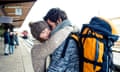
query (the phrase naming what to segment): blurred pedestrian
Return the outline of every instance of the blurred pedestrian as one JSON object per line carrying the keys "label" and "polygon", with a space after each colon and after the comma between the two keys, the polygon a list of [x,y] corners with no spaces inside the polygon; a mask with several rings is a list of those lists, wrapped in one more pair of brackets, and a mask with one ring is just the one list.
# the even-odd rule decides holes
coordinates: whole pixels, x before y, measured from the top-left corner
{"label": "blurred pedestrian", "polygon": [[14,36],[15,42],[14,41],[15,47],[16,49],[18,45],[19,46],[18,34],[17,32],[14,32]]}
{"label": "blurred pedestrian", "polygon": [[9,49],[10,37],[9,29],[6,29],[4,33],[4,55],[9,55]]}
{"label": "blurred pedestrian", "polygon": [[9,49],[9,53],[12,54],[14,53],[15,45],[14,46],[15,38],[14,32],[10,32],[10,44],[8,45],[10,45]]}

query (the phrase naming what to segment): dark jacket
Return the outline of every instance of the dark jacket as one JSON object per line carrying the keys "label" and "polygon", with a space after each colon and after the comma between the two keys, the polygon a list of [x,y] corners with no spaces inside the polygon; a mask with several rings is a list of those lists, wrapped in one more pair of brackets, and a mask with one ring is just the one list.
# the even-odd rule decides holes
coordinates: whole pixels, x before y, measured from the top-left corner
{"label": "dark jacket", "polygon": [[14,45],[15,38],[13,34],[11,35],[10,36],[10,45]]}
{"label": "dark jacket", "polygon": [[19,43],[18,36],[16,35],[14,35],[15,44],[18,45],[19,45]]}
{"label": "dark jacket", "polygon": [[9,32],[4,32],[4,44],[9,44],[10,42],[10,36]]}

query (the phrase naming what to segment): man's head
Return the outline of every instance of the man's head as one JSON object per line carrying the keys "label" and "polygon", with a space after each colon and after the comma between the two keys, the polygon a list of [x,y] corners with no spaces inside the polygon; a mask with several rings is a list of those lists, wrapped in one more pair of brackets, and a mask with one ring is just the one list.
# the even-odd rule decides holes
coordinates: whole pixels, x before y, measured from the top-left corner
{"label": "man's head", "polygon": [[62,10],[58,8],[53,8],[51,9],[50,9],[46,15],[45,17],[44,15],[44,20],[48,23],[51,29],[53,30],[57,25],[58,24],[63,21],[67,19],[67,17],[66,13]]}
{"label": "man's head", "polygon": [[32,36],[41,42],[42,42],[48,39],[51,31],[50,30],[47,23],[44,21],[37,21],[39,22],[34,22],[29,24],[29,25],[31,32]]}

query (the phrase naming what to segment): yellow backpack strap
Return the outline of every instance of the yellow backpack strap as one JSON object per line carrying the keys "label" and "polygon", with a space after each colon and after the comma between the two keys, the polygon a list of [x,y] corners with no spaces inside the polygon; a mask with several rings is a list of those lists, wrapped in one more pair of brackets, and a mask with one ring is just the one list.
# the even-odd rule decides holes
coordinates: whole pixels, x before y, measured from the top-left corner
{"label": "yellow backpack strap", "polygon": [[79,35],[76,34],[78,33],[71,33],[71,35],[70,35],[76,42],[78,46],[80,46],[79,41]]}
{"label": "yellow backpack strap", "polygon": [[63,58],[65,56],[65,52],[69,42],[70,37],[71,38],[76,42],[77,46],[79,46],[79,42],[77,41],[79,41],[79,37],[78,37],[77,33],[70,33],[70,35],[68,37],[65,41],[66,41],[64,47],[63,52],[61,56]]}
{"label": "yellow backpack strap", "polygon": [[72,39],[73,38],[78,42],[79,42],[79,38],[78,35],[77,35],[73,33],[71,35]]}

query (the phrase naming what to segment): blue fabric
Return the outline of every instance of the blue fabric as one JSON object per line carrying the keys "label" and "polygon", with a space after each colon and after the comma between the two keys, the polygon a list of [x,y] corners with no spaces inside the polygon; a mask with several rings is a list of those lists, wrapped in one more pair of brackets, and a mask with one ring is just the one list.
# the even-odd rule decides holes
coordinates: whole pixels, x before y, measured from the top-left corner
{"label": "blue fabric", "polygon": [[113,35],[112,33],[112,29],[109,24],[105,21],[101,19],[98,17],[93,17],[90,22],[90,24],[86,24],[85,26],[85,24],[82,26],[87,27],[88,27],[94,31],[100,34],[101,34],[114,42],[118,40],[118,36],[117,35]]}
{"label": "blue fabric", "polygon": [[78,50],[76,42],[72,39],[71,38],[68,42],[68,43],[65,53],[65,55],[62,59],[61,56],[62,54],[64,49],[65,43],[67,41],[65,41],[56,49],[52,55],[52,60],[48,68],[47,72],[79,72],[79,59]]}
{"label": "blue fabric", "polygon": [[95,59],[94,70],[96,67],[99,54],[99,44],[97,38],[96,41],[96,50]]}
{"label": "blue fabric", "polygon": [[52,35],[61,29],[62,29],[66,26],[71,26],[71,24],[69,20],[64,20],[64,21],[57,25],[57,26],[53,31],[52,29],[51,35]]}

